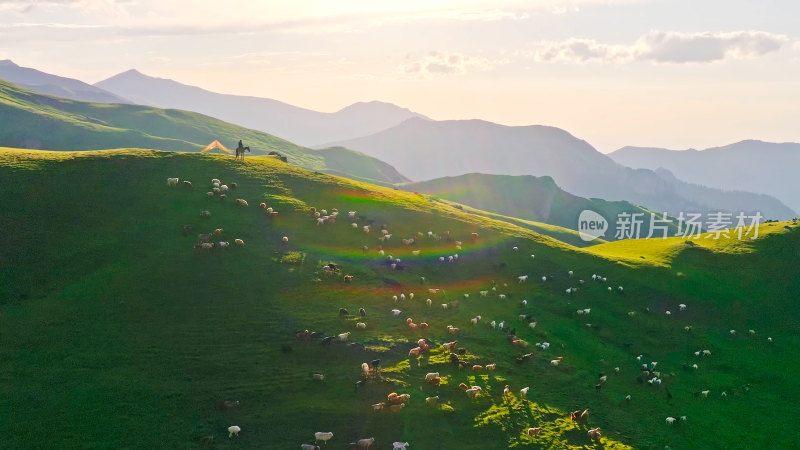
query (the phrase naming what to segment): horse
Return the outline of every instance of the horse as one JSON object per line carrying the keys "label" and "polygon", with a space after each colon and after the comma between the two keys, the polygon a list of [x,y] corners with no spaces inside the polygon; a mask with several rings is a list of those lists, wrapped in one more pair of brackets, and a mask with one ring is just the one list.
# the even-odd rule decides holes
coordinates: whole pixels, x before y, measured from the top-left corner
{"label": "horse", "polygon": [[243,147],[237,147],[235,157],[235,159],[240,159],[244,160],[244,153],[246,152],[250,152],[250,148],[249,146],[245,146]]}

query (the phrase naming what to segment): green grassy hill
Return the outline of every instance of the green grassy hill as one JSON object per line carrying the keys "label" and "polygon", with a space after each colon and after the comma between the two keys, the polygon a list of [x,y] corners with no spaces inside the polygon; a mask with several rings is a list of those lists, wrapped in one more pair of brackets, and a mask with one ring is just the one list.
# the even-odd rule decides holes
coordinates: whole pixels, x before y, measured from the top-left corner
{"label": "green grassy hill", "polygon": [[[800,393],[792,375],[798,366],[798,319],[800,231],[794,222],[774,223],[756,241],[685,244],[677,240],[607,243],[581,250],[520,226],[457,209],[428,197],[308,171],[268,157],[251,157],[243,165],[223,156],[136,150],[93,152],[48,152],[1,149],[0,158],[0,426],[3,448],[254,448],[291,449],[312,441],[317,430],[335,433],[327,448],[346,448],[348,442],[374,435],[376,448],[389,448],[392,441],[408,441],[413,449],[602,448],[791,448],[796,417],[791,403]],[[496,371],[478,373],[451,365],[439,343],[457,339],[469,364],[497,363]],[[602,428],[604,439],[597,446],[588,441],[586,427],[570,424],[568,411],[589,408],[589,426]],[[297,340],[294,333],[306,329],[332,336],[350,330],[350,342],[321,346],[318,339]],[[409,405],[398,413],[371,410],[391,392],[411,394]],[[194,250],[198,235],[219,228],[230,249]],[[356,389],[361,363],[381,358],[384,376]],[[663,384],[638,383],[641,362],[657,361]],[[206,196],[212,177],[239,186],[226,200]],[[530,347],[512,347],[505,333],[486,324],[505,320]],[[317,225],[309,207],[340,210],[338,222]],[[436,343],[428,356],[409,359],[408,352],[423,335]],[[473,402],[456,386],[460,383],[483,386],[483,394]],[[439,372],[444,379],[438,389],[423,382],[426,372]],[[192,181],[194,188],[166,186],[168,176]],[[338,315],[340,308],[366,308],[366,317]],[[240,400],[239,408],[218,411],[215,401]],[[406,318],[431,324],[428,331],[409,329]],[[393,235],[386,243],[377,240],[383,223]],[[544,432],[533,438],[524,434],[528,426],[541,426]],[[321,267],[333,261],[341,272],[328,276]],[[240,437],[228,439],[228,425],[241,426]],[[258,206],[263,201],[280,214],[271,218]],[[388,266],[387,255],[402,259],[397,270]],[[600,391],[594,387],[601,372],[609,378]],[[685,416],[688,420],[667,426],[664,418]],[[352,228],[346,212],[353,210],[360,228]],[[426,396],[440,396],[439,406],[425,405]],[[439,262],[439,257],[458,253],[456,262]],[[530,351],[535,355],[518,365],[514,359]],[[460,300],[460,306],[443,309],[438,304]],[[417,294],[395,304],[392,295]],[[711,357],[693,356],[699,349],[710,349]],[[525,385],[531,388],[525,401],[518,392]],[[233,198],[247,199],[249,207],[237,206]],[[313,381],[314,371],[325,374],[324,382]],[[413,237],[418,241],[407,247],[400,239]],[[461,330],[454,335],[445,330],[450,323]],[[608,282],[592,281],[591,274],[601,274]],[[181,228],[191,224],[195,229],[184,237]],[[708,399],[692,394],[708,388]],[[550,342],[546,351],[533,343]],[[514,395],[501,395],[506,384]]]}
{"label": "green grassy hill", "polygon": [[381,184],[391,184],[408,180],[386,163],[358,152],[342,148],[316,150],[302,147],[268,134],[234,125],[200,114],[187,111],[121,104],[90,103],[50,96],[25,89],[0,79],[0,145],[12,147],[57,150],[91,150],[111,148],[151,148],[180,151],[199,151],[212,141],[218,140],[232,150],[241,138],[251,149],[255,155],[276,151],[288,157],[289,162],[311,170],[328,171],[354,178]]}
{"label": "green grassy hill", "polygon": [[[551,177],[515,176],[472,173],[454,177],[446,177],[422,182],[403,184],[404,189],[428,194],[506,216],[555,225],[572,230],[577,230],[579,214],[584,210],[591,210],[600,214],[609,221],[610,230],[606,232],[606,239],[614,240],[614,224],[619,213],[633,214],[641,213],[646,220],[642,232],[645,237],[649,233],[650,211],[625,201],[610,201],[594,198],[590,199],[576,196],[561,189]],[[673,224],[670,234],[674,234],[675,227]],[[576,238],[576,244],[585,246]],[[656,213],[659,218],[662,213]]]}

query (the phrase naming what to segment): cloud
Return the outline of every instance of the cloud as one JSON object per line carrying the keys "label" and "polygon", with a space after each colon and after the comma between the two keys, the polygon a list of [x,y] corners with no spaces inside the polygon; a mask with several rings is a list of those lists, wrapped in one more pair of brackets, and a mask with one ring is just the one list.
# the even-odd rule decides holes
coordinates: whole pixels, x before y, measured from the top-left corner
{"label": "cloud", "polygon": [[491,60],[482,56],[473,56],[455,52],[453,53],[432,51],[417,59],[400,66],[399,71],[403,76],[415,78],[427,78],[440,76],[457,75],[463,75],[472,70],[490,70],[497,65],[507,63],[507,60]]}
{"label": "cloud", "polygon": [[791,41],[787,36],[761,31],[740,31],[716,33],[705,32],[699,33],[690,33],[650,31],[629,45],[600,43],[595,40],[573,38],[563,41],[547,41],[534,44],[524,54],[531,56],[537,61],[560,61],[578,63],[594,61],[616,63],[650,61],[661,63],[700,63],[724,60],[757,57],[779,50]]}

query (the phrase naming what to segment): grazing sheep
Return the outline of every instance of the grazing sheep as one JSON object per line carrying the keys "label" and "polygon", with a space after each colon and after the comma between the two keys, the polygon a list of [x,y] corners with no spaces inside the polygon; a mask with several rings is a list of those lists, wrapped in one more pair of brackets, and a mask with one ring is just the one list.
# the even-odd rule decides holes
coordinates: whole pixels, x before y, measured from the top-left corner
{"label": "grazing sheep", "polygon": [[246,200],[242,199],[236,199],[236,203],[241,206],[246,207],[248,206],[248,202]]}
{"label": "grazing sheep", "polygon": [[362,330],[366,328],[366,323],[362,322],[358,322],[357,324],[356,322],[356,328]]}
{"label": "grazing sheep", "polygon": [[370,437],[372,438],[367,438],[358,440],[357,443],[360,448],[362,448],[369,449],[374,442],[375,441],[374,437]]}
{"label": "grazing sheep", "polygon": [[410,348],[408,355],[409,357],[414,356],[419,356],[421,352],[421,347],[415,347],[411,349]]}
{"label": "grazing sheep", "polygon": [[684,304],[679,304],[679,310],[681,311],[685,311],[686,307],[686,305]]}
{"label": "grazing sheep", "polygon": [[337,335],[338,340],[342,341],[346,341],[349,337],[351,333],[350,332],[347,332]]}
{"label": "grazing sheep", "polygon": [[283,237],[282,238],[282,243],[288,243],[289,239],[289,238],[285,236]]}
{"label": "grazing sheep", "polygon": [[707,398],[710,392],[710,390],[703,390],[705,391],[700,391],[700,394],[705,398]]}
{"label": "grazing sheep", "polygon": [[398,315],[402,312],[398,309],[395,309],[391,310],[391,311],[394,316],[400,316]]}
{"label": "grazing sheep", "polygon": [[409,448],[409,443],[407,442],[393,442],[393,449],[391,450],[405,450],[408,446]]}
{"label": "grazing sheep", "polygon": [[677,420],[673,417],[667,417],[665,420],[666,423],[669,424],[675,424],[673,423]]}
{"label": "grazing sheep", "polygon": [[477,387],[473,387],[465,391],[467,395],[470,399],[474,399],[480,395],[481,389]]}
{"label": "grazing sheep", "polygon": [[552,360],[551,359],[550,363],[555,366],[558,366],[560,362],[560,360],[556,359]]}
{"label": "grazing sheep", "polygon": [[430,299],[426,299],[426,304],[428,307],[432,306],[432,300]]}
{"label": "grazing sheep", "polygon": [[599,428],[589,429],[587,432],[587,436],[588,436],[590,440],[599,440],[602,436],[600,428],[598,427]]}
{"label": "grazing sheep", "polygon": [[507,297],[506,294],[500,294],[499,293],[498,298],[502,300],[506,298]]}
{"label": "grazing sheep", "polygon": [[543,282],[546,282],[547,281],[547,277],[546,276],[542,276],[542,278],[541,278]]}
{"label": "grazing sheep", "polygon": [[433,396],[435,397],[427,397],[425,400],[426,404],[431,405],[437,405],[439,401],[439,397],[437,396]]}
{"label": "grazing sheep", "polygon": [[527,435],[530,436],[536,436],[540,434],[543,430],[543,428],[541,427],[531,427],[526,430]]}
{"label": "grazing sheep", "polygon": [[234,435],[238,437],[238,435],[241,430],[242,429],[238,426],[234,425],[229,427],[228,426],[229,438],[232,438]]}
{"label": "grazing sheep", "polygon": [[210,211],[204,210],[202,212],[201,210],[200,217],[203,218],[209,218],[211,215]]}
{"label": "grazing sheep", "polygon": [[331,432],[315,432],[315,443],[318,441],[323,441],[326,445],[328,440],[329,440],[333,437],[333,433]]}
{"label": "grazing sheep", "polygon": [[530,322],[529,325],[530,328],[532,329],[536,327],[537,323],[538,322]]}
{"label": "grazing sheep", "polygon": [[353,278],[353,276],[351,275],[345,275],[344,277],[344,281],[345,283],[349,283],[352,282]]}
{"label": "grazing sheep", "polygon": [[244,241],[242,239],[238,239],[238,238],[233,241],[237,244],[237,245],[242,246],[244,245]]}
{"label": "grazing sheep", "polygon": [[359,309],[359,312],[360,316],[364,317],[366,316],[366,312],[364,308],[363,307]]}
{"label": "grazing sheep", "polygon": [[170,186],[177,186],[179,182],[179,178],[167,178],[167,185]]}
{"label": "grazing sheep", "polygon": [[483,371],[484,370],[483,366],[479,365],[473,365],[472,367],[472,371],[477,372]]}
{"label": "grazing sheep", "polygon": [[529,387],[525,387],[520,390],[520,397],[522,398],[526,398],[527,394],[528,393],[530,388]]}
{"label": "grazing sheep", "polygon": [[577,410],[570,413],[570,420],[577,423],[582,423],[584,424],[588,422],[588,409],[584,409],[586,410]]}
{"label": "grazing sheep", "polygon": [[519,248],[515,246],[513,248],[512,246],[512,251],[517,252],[518,252]]}
{"label": "grazing sheep", "polygon": [[313,375],[313,379],[317,381],[324,381],[324,375],[321,373],[314,373]]}
{"label": "grazing sheep", "polygon": [[425,377],[425,381],[430,381],[435,378],[440,376],[438,372],[435,372],[431,373],[427,373]]}
{"label": "grazing sheep", "polygon": [[527,281],[528,275],[520,275],[522,276],[518,276],[518,281],[519,283],[523,283]]}
{"label": "grazing sheep", "polygon": [[375,410],[376,412],[381,410],[385,407],[385,403],[381,402],[382,403],[379,403],[371,405],[374,412]]}
{"label": "grazing sheep", "polygon": [[301,444],[301,450],[320,450],[320,447],[315,445],[309,444]]}

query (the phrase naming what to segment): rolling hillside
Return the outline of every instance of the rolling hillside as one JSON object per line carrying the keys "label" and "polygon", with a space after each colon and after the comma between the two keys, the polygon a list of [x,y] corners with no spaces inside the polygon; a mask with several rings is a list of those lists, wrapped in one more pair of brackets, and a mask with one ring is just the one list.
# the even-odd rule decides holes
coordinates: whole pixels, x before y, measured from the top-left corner
{"label": "rolling hillside", "polygon": [[315,150],[299,146],[271,135],[230,124],[196,113],[134,105],[87,103],[40,94],[0,80],[0,145],[34,149],[71,150],[136,147],[169,150],[198,151],[214,140],[219,140],[232,150],[240,138],[253,150],[253,154],[266,154],[271,151],[276,151],[288,157],[290,163],[313,170],[333,172],[357,179],[383,184],[408,181],[392,167],[374,158],[342,148]]}
{"label": "rolling hillside", "polygon": [[131,103],[130,101],[102,89],[78,80],[49,74],[32,68],[21,67],[10,60],[1,60],[0,65],[0,79],[10,82],[31,90],[70,99],[90,102],[111,103]]}
{"label": "rolling hillside", "polygon": [[558,128],[542,126],[505,126],[479,120],[451,121],[430,121],[410,119],[395,127],[370,136],[339,142],[335,144],[356,150],[385,161],[413,180],[418,181],[477,172],[485,174],[551,176],[562,189],[575,195],[588,198],[601,198],[612,201],[624,200],[657,211],[666,211],[675,216],[682,211],[713,212],[719,211],[748,212],[761,211],[766,217],[781,219],[794,218],[794,212],[778,200],[767,195],[736,191],[725,191],[699,186],[691,187],[692,195],[686,195],[687,183],[673,177],[663,177],[651,170],[645,169],[636,170],[620,165],[585,142]]}
{"label": "rolling hillside", "polygon": [[326,113],[293,106],[274,99],[221,94],[166,79],[151,77],[134,70],[129,70],[97,83],[98,87],[130,99],[139,104],[163,108],[171,108],[197,112],[245,127],[265,132],[302,145],[317,146],[325,143],[369,135],[392,127],[411,117],[427,118],[419,114],[392,104],[374,101],[356,103],[333,113]]}
{"label": "rolling hillside", "polygon": [[588,199],[573,195],[559,188],[553,179],[549,177],[490,175],[473,173],[454,177],[447,177],[421,182],[404,184],[402,189],[420,192],[507,216],[537,222],[541,222],[576,230],[580,213],[587,209],[598,213],[604,217],[612,224],[612,229],[605,236],[607,240],[614,240],[613,226],[619,213],[635,214],[640,213],[648,219],[643,234],[648,235],[650,211],[623,201],[611,202],[600,199]]}
{"label": "rolling hillside", "polygon": [[[60,153],[0,148],[0,239],[4,243],[0,269],[0,435],[7,448],[296,448],[312,441],[317,430],[335,433],[327,448],[342,448],[360,438],[375,437],[375,448],[389,448],[393,441],[408,441],[411,449],[594,448],[792,448],[795,416],[786,405],[800,394],[792,375],[797,368],[800,270],[794,262],[800,249],[800,226],[792,222],[766,224],[756,241],[623,241],[578,249],[516,225],[470,213],[429,197],[308,171],[263,155],[238,163],[225,156],[141,150]],[[396,412],[371,408],[392,392],[411,394],[408,406]],[[198,234],[222,230],[210,240],[231,242],[230,248],[194,249]],[[206,195],[213,177],[238,187],[224,200]],[[347,341],[321,345],[319,338],[296,338],[305,329],[331,336],[350,331]],[[440,344],[457,339],[466,368],[454,366]],[[380,359],[381,374],[359,386],[361,363]],[[318,225],[309,208],[340,210],[339,220]],[[511,345],[505,332],[487,324],[504,321],[529,347]],[[423,336],[435,344],[420,359],[407,355]],[[589,408],[588,425],[571,424],[568,412]],[[471,401],[457,385],[481,385],[482,393]],[[600,427],[604,438],[596,445],[587,438],[587,427]],[[166,185],[168,176],[192,181],[194,187]],[[423,381],[429,371],[441,374],[438,388]],[[496,363],[495,371],[474,372],[470,365]],[[241,426],[239,437],[228,438],[230,425]],[[527,436],[527,427],[542,426],[539,436]],[[394,236],[379,242],[381,225]],[[275,209],[277,216],[265,214],[260,201]],[[391,296],[414,292],[417,296],[396,301]],[[337,265],[335,274],[322,269],[328,262]],[[430,329],[409,328],[407,318]],[[438,405],[426,404],[425,397],[439,396]],[[225,407],[224,400],[239,400],[239,406]],[[236,205],[233,198],[247,199],[249,206]],[[666,425],[667,416],[687,419]],[[639,368],[657,366],[645,377]],[[354,229],[347,211],[356,211]],[[459,254],[452,263],[438,259]],[[662,384],[644,382],[654,375]],[[596,389],[600,374],[608,380]],[[693,356],[705,348],[710,356]],[[530,386],[526,399],[518,391]]]}
{"label": "rolling hillside", "polygon": [[800,198],[797,194],[796,172],[800,164],[800,143],[774,143],[752,140],[748,140],[721,147],[711,148],[700,151],[694,149],[677,151],[658,148],[624,147],[608,155],[618,163],[633,168],[644,168],[654,170],[661,168],[668,170],[677,177],[688,182],[726,190],[739,189],[766,194],[776,197],[796,212],[800,211]]}

